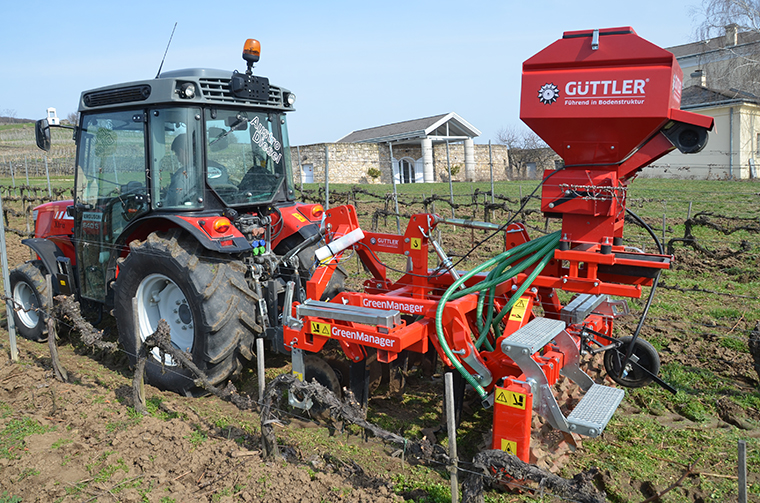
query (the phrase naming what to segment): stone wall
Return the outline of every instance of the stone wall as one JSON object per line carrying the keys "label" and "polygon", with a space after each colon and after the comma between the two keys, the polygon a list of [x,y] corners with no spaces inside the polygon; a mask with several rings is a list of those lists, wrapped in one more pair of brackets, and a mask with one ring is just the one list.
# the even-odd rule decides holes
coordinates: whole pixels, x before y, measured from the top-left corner
{"label": "stone wall", "polygon": [[[303,165],[313,165],[313,183],[325,183],[325,160],[327,151],[329,178],[331,183],[365,184],[370,183],[392,183],[391,176],[390,151],[388,144],[362,143],[324,143],[291,147],[291,157],[296,185],[300,185]],[[493,165],[493,176],[496,181],[510,180],[510,171],[507,146],[502,145],[490,145],[490,158]],[[475,166],[473,172],[473,181],[490,181],[489,145],[475,144],[474,148]],[[448,181],[447,153],[445,142],[433,145],[433,154],[435,178],[437,182]],[[458,165],[459,169],[452,179],[456,181],[466,181],[464,147],[462,143],[451,144],[448,149],[448,157],[453,171]],[[393,157],[397,160],[408,158],[416,161],[422,157],[422,148],[418,143],[407,145],[394,145],[393,150]],[[376,180],[368,174],[371,168],[379,170],[381,174]]]}

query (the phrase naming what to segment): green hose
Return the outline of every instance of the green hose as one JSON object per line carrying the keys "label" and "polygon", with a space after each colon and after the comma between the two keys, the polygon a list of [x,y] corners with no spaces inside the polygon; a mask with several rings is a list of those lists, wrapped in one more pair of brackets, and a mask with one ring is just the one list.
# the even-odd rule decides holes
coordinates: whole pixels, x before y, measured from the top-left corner
{"label": "green hose", "polygon": [[[454,367],[483,399],[488,395],[483,388],[458,360],[446,341],[442,326],[442,316],[444,307],[447,302],[475,292],[479,292],[478,307],[478,321],[482,316],[481,297],[485,303],[486,294],[489,298],[489,316],[486,322],[490,321],[493,315],[493,303],[496,286],[515,276],[538,261],[538,265],[512,297],[507,305],[509,310],[553,257],[553,252],[559,243],[560,232],[554,233],[525,243],[504,252],[473,269],[455,281],[444,293],[439,302],[436,314],[435,325],[439,343],[445,354]],[[490,325],[498,324],[508,310],[506,306],[493,321],[482,325],[478,322],[480,332],[477,344],[477,349],[485,341],[488,347],[493,350],[486,337]],[[482,282],[459,291],[459,287],[475,275],[493,266],[496,266]],[[532,253],[532,256],[504,271],[510,265]]]}

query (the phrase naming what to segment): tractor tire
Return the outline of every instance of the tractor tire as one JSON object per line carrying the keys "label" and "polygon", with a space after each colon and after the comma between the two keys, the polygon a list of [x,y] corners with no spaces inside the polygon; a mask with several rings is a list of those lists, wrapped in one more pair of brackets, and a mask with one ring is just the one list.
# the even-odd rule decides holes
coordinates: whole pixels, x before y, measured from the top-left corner
{"label": "tractor tire", "polygon": [[[114,313],[119,329],[119,339],[133,366],[143,341],[156,330],[158,321],[163,318],[170,325],[172,344],[189,354],[215,387],[241,372],[243,359],[251,359],[256,337],[264,331],[256,319],[259,296],[249,288],[245,278],[245,266],[225,255],[216,254],[205,249],[195,239],[175,228],[165,233],[151,233],[145,241],[133,241],[130,245],[130,253],[119,261],[119,273],[114,288]],[[181,368],[169,355],[164,355],[163,366],[158,348],[154,348],[148,356],[146,367],[146,381],[158,388],[190,396],[202,395],[204,391],[194,385],[195,376],[189,369]],[[133,314],[133,298],[137,304]]]}
{"label": "tractor tire", "polygon": [[[653,377],[638,366],[628,363],[622,377],[620,373],[621,366],[633,338],[629,336],[620,338],[623,344],[619,348],[608,350],[604,353],[604,367],[611,379],[622,386],[632,388],[637,388],[645,386],[652,382]],[[656,349],[648,342],[638,337],[632,354],[639,358],[638,364],[656,377],[660,368],[660,358]]]}
{"label": "tractor tire", "polygon": [[14,312],[13,317],[17,332],[26,339],[37,342],[46,342],[48,333],[45,314],[49,312],[51,307],[48,303],[48,288],[43,271],[43,267],[40,261],[30,261],[13,270],[9,274],[11,293],[14,303]]}

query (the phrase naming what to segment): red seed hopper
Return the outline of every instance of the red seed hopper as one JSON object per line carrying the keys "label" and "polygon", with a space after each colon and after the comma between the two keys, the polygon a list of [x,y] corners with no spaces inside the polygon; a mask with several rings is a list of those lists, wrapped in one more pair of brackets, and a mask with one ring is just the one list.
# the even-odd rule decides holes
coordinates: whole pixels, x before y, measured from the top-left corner
{"label": "red seed hopper", "polygon": [[548,214],[563,217],[563,247],[570,247],[572,243],[612,244],[614,238],[622,238],[623,222],[627,181],[642,168],[676,148],[685,153],[695,153],[704,148],[713,118],[680,110],[683,74],[673,54],[641,38],[629,27],[587,31],[565,32],[562,38],[523,63],[521,119],[565,160],[564,170],[546,172],[542,198],[542,210]]}

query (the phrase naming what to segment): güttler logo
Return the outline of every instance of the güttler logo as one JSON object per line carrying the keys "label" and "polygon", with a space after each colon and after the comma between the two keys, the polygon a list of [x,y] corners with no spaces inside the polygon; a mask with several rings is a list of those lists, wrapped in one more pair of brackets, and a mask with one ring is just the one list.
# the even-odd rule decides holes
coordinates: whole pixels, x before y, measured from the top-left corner
{"label": "g\u00fcttler logo", "polygon": [[555,84],[551,83],[547,83],[542,86],[539,90],[538,95],[539,101],[544,104],[552,104],[558,99],[559,95],[559,89]]}

